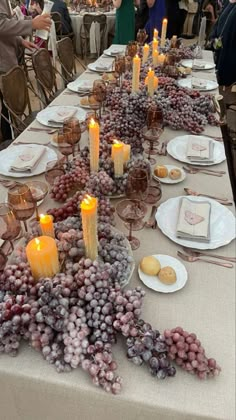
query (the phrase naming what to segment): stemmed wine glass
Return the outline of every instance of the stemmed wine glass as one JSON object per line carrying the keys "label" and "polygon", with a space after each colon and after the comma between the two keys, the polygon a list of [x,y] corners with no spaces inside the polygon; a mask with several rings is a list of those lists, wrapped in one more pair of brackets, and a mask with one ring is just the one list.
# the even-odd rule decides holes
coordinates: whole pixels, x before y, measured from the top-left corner
{"label": "stemmed wine glass", "polygon": [[75,145],[80,142],[81,136],[81,128],[79,120],[75,118],[72,118],[64,123],[63,128],[63,132],[66,132],[67,130],[71,130],[67,132],[71,134],[69,134],[67,135],[66,142],[70,144],[72,147],[72,154],[74,158],[75,156]]}
{"label": "stemmed wine glass", "polygon": [[30,188],[30,189],[33,199],[35,202],[36,220],[39,221],[40,219],[38,209],[38,203],[45,198],[48,193],[48,186],[45,182],[41,181],[30,181],[25,184]]}
{"label": "stemmed wine glass", "polygon": [[100,113],[101,103],[99,102],[97,97],[95,93],[94,92],[90,92],[88,95],[88,103],[90,107],[94,112],[95,114],[96,119],[97,117],[97,112],[99,109],[99,117],[101,117]]}
{"label": "stemmed wine glass", "polygon": [[52,186],[53,185],[55,180],[57,177],[65,174],[65,170],[62,162],[61,162],[57,160],[52,160],[54,161],[50,161],[46,164],[45,177],[46,181]]}
{"label": "stemmed wine glass", "polygon": [[99,109],[99,116],[101,119],[101,113],[102,107],[104,111],[104,102],[106,98],[107,93],[107,89],[105,81],[101,80],[94,80],[93,85],[93,95],[96,101],[100,104]]}
{"label": "stemmed wine glass", "polygon": [[21,231],[21,226],[19,220],[16,219],[12,206],[9,204],[4,203],[0,203],[0,238],[5,241],[9,241],[11,248],[12,252],[14,249],[13,240],[17,238],[19,235]]}
{"label": "stemmed wine glass", "polygon": [[139,248],[140,244],[140,243],[139,239],[133,236],[132,233],[133,228],[133,224],[143,219],[147,211],[147,207],[144,203],[137,200],[124,199],[117,204],[116,209],[117,213],[120,218],[120,219],[129,224],[129,233],[127,237],[130,243],[132,250],[135,250]]}
{"label": "stemmed wine glass", "polygon": [[159,143],[158,141],[163,131],[164,124],[163,117],[163,113],[160,107],[154,106],[156,107],[152,107],[148,110],[147,117],[147,124],[145,128],[144,126],[143,132],[144,138],[148,141],[149,145],[148,152],[148,159],[152,165],[156,163],[156,159],[152,158],[151,159],[151,155],[156,155],[157,151],[154,147],[154,145]]}
{"label": "stemmed wine glass", "polygon": [[35,208],[35,202],[32,196],[32,194],[30,188],[25,184],[19,184],[8,189],[8,203],[12,206],[13,210],[14,213],[17,220],[23,221],[24,227],[25,227],[25,231],[28,232],[27,224],[27,220],[34,214]]}
{"label": "stemmed wine glass", "polygon": [[[150,181],[150,177],[147,170],[139,167],[133,167],[129,172],[127,179],[125,190],[126,197],[133,200],[137,203],[140,201],[145,202],[148,195],[148,190]],[[140,230],[144,227],[145,223],[141,220],[136,220],[138,221],[133,222],[133,227],[132,225],[133,230]]]}
{"label": "stemmed wine glass", "polygon": [[138,50],[138,43],[135,41],[129,41],[127,45],[125,54],[128,56],[130,56],[132,58],[137,54]]}
{"label": "stemmed wine glass", "polygon": [[137,34],[136,38],[139,45],[142,46],[143,46],[148,37],[147,33],[145,29],[139,29],[137,33]]}
{"label": "stemmed wine glass", "polygon": [[60,128],[58,135],[60,136],[60,140],[58,143],[58,148],[62,155],[66,157],[66,164],[67,168],[70,168],[69,157],[69,155],[73,154],[73,145],[71,144],[72,134],[72,130],[69,128],[62,128],[61,130]]}
{"label": "stemmed wine glass", "polygon": [[125,73],[126,69],[126,60],[125,56],[116,56],[114,62],[114,69],[115,73],[117,73],[119,77],[119,85],[121,88],[122,78],[122,74]]}

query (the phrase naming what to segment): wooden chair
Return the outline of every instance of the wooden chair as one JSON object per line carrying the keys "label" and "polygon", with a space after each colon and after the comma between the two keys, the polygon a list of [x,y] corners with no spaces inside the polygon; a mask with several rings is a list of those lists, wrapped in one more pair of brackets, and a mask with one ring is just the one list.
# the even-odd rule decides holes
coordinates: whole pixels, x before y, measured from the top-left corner
{"label": "wooden chair", "polygon": [[75,38],[73,30],[71,33],[63,34],[63,28],[61,14],[58,12],[52,12],[51,15],[51,19],[54,21],[55,27],[56,32],[57,40],[60,40],[66,37],[72,38],[71,39],[74,46],[74,38]]}
{"label": "wooden chair", "polygon": [[96,23],[97,22],[100,26],[100,48],[98,48],[97,39],[95,39],[96,45],[97,56],[101,56],[100,55],[104,48],[104,43],[105,33],[107,25],[107,18],[105,14],[98,15],[90,14],[88,13],[83,16],[83,24],[81,28],[80,39],[81,37],[81,45],[82,57],[84,57],[86,63],[87,54],[89,49],[90,35],[90,31],[92,23]]}
{"label": "wooden chair", "polygon": [[235,204],[236,204],[236,131],[229,123],[227,119],[228,111],[232,112],[234,115],[234,121],[236,121],[236,103],[225,106],[222,96],[218,100],[220,107],[220,122],[221,122],[220,126],[222,134],[227,162],[232,191]]}
{"label": "wooden chair", "polygon": [[68,83],[74,80],[78,76],[76,73],[76,60],[78,61],[83,68],[83,69],[87,69],[86,68],[83,63],[79,60],[77,56],[75,55],[72,40],[68,37],[66,37],[57,42],[57,48],[59,60],[61,65],[62,73],[63,76],[67,83]]}
{"label": "wooden chair", "polygon": [[32,57],[32,62],[38,85],[39,92],[41,99],[42,105],[47,106],[61,91],[58,90],[56,79],[56,73],[58,73],[63,79],[65,81],[63,77],[58,70],[53,67],[50,54],[47,49],[39,49]]}
{"label": "wooden chair", "polygon": [[4,103],[9,112],[10,120],[8,120],[5,116],[1,114],[2,118],[4,118],[11,126],[15,136],[19,135],[34,119],[37,113],[38,112],[32,112],[28,91],[27,81],[26,76],[23,69],[19,66],[15,66],[9,71],[4,75],[2,75],[2,92]]}

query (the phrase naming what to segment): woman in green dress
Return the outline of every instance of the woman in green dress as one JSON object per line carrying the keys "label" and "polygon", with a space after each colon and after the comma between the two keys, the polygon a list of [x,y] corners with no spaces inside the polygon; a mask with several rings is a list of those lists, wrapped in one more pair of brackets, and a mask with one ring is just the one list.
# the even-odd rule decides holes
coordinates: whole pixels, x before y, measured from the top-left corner
{"label": "woman in green dress", "polygon": [[128,44],[129,41],[133,41],[135,38],[135,15],[134,0],[113,0],[113,3],[116,9],[115,35],[113,42],[113,44]]}

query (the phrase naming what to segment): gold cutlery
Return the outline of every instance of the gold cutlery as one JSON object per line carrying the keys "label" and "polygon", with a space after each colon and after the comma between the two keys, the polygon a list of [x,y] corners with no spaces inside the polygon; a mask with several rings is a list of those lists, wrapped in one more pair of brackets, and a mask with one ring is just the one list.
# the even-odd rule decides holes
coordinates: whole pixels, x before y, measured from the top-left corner
{"label": "gold cutlery", "polygon": [[219,136],[213,136],[202,133],[200,134],[194,134],[197,136],[201,136],[210,138],[216,141],[223,142],[223,138]]}
{"label": "gold cutlery", "polygon": [[195,249],[188,248],[183,246],[183,249],[186,253],[191,255],[195,257],[203,256],[207,256],[209,257],[221,259],[227,261],[233,262],[236,263],[236,257],[226,257],[224,256],[211,253],[203,252],[204,251],[199,251]]}
{"label": "gold cutlery", "polygon": [[213,173],[224,174],[226,174],[226,171],[211,169],[207,167],[207,168],[196,166],[194,165],[196,164],[192,164],[195,166],[189,166],[191,165],[187,164],[185,166],[190,169],[195,169],[199,171],[205,171]]}
{"label": "gold cutlery", "polygon": [[183,169],[187,172],[191,174],[194,174],[201,173],[213,176],[221,177],[224,175],[222,174],[217,173],[213,172],[210,172],[204,169],[205,170],[199,170],[194,168],[190,168],[185,166],[183,166]]}
{"label": "gold cutlery", "polygon": [[32,128],[28,128],[27,131],[42,132],[44,132],[48,134],[52,134],[56,132],[58,129],[59,128],[52,129],[40,128],[34,127],[30,127]]}
{"label": "gold cutlery", "polygon": [[184,188],[184,192],[185,191],[187,195],[194,196],[200,196],[214,199],[220,203],[221,204],[230,206],[234,203],[226,198],[220,197],[219,197],[211,195],[199,193],[189,188]]}
{"label": "gold cutlery", "polygon": [[200,261],[216,265],[221,266],[227,268],[233,268],[233,264],[231,263],[223,263],[207,259],[198,257],[195,257],[190,255],[186,255],[179,251],[177,251],[177,255],[182,259],[185,261],[190,262],[190,263]]}

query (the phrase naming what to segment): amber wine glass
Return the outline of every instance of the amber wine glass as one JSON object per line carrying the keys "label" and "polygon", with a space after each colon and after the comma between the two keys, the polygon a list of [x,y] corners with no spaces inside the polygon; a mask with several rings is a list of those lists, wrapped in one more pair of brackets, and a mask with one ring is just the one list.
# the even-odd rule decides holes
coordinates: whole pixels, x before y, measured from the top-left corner
{"label": "amber wine glass", "polygon": [[14,213],[17,220],[22,221],[24,225],[26,233],[28,233],[27,221],[34,213],[36,205],[31,192],[30,188],[25,184],[19,184],[8,189],[8,202],[12,207]]}

